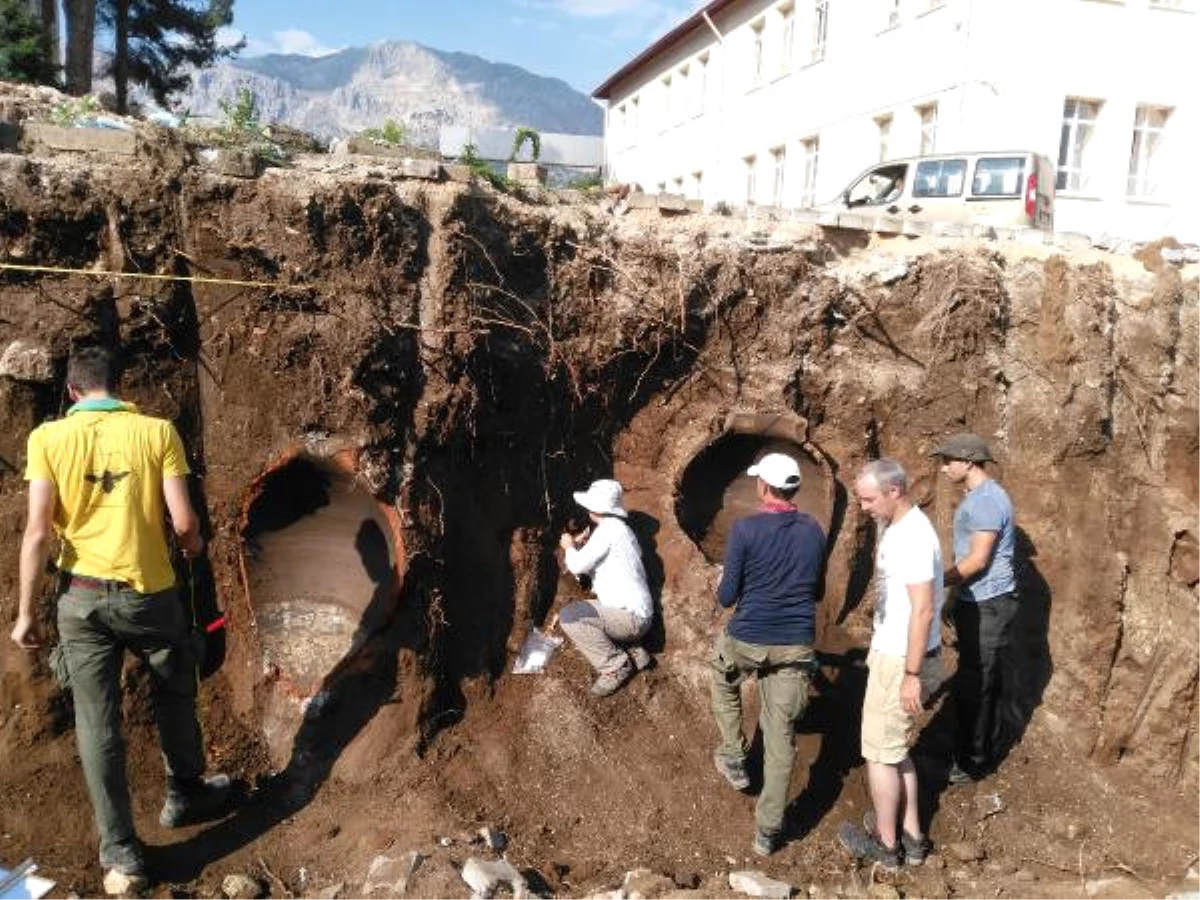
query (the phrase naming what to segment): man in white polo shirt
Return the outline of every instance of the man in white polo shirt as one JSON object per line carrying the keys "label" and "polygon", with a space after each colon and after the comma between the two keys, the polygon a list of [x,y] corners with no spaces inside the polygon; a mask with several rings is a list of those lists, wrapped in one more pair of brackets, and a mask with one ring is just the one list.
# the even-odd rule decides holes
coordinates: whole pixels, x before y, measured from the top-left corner
{"label": "man in white polo shirt", "polygon": [[866,464],[854,484],[860,507],[882,527],[876,557],[878,595],[868,661],[869,673],[863,709],[862,744],[873,808],[864,818],[863,826],[844,822],[839,832],[840,843],[858,859],[877,862],[887,868],[924,862],[928,846],[919,817],[917,773],[909,754],[917,717],[941,676],[940,613],[944,598],[942,558],[937,534],[927,517],[909,498],[906,472],[897,461],[885,458]]}

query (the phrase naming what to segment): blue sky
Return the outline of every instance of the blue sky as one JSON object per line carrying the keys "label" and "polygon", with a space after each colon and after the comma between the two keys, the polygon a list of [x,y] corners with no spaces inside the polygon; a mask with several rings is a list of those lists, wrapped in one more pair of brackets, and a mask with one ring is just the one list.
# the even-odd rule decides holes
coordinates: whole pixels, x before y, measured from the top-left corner
{"label": "blue sky", "polygon": [[515,64],[539,75],[559,78],[588,94],[620,67],[689,14],[707,4],[700,0],[285,0],[235,0],[233,29],[246,37],[245,55],[276,53],[326,54],[351,46],[365,46],[380,40],[409,40],[438,50],[467,52],[492,61]]}

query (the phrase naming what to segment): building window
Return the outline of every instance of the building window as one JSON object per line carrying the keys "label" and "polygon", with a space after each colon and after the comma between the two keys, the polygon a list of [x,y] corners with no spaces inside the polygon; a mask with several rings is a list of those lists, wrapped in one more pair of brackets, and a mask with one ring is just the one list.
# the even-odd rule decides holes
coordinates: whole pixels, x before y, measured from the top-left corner
{"label": "building window", "polygon": [[900,0],[883,0],[884,4],[884,30],[898,27],[900,23]]}
{"label": "building window", "polygon": [[783,203],[785,185],[786,165],[786,148],[782,146],[771,149],[773,167],[772,190],[772,206],[781,207]]}
{"label": "building window", "polygon": [[756,156],[748,156],[743,159],[746,177],[746,205],[754,205],[757,191],[756,180]]}
{"label": "building window", "polygon": [[879,161],[886,161],[889,157],[890,134],[893,120],[891,114],[878,117],[874,120],[878,131]]}
{"label": "building window", "polygon": [[702,114],[705,106],[709,57],[707,53],[698,57],[695,64],[696,70],[693,88],[693,108],[695,116]]}
{"label": "building window", "polygon": [[791,70],[794,40],[794,6],[789,2],[779,7],[780,23],[780,49],[779,68],[782,73]]}
{"label": "building window", "polygon": [[1101,105],[1100,101],[1069,97],[1065,99],[1061,135],[1056,188],[1060,190],[1075,191],[1087,190],[1090,178],[1088,167],[1090,160],[1090,145],[1095,132],[1096,122]]}
{"label": "building window", "polygon": [[814,0],[813,7],[813,36],[810,59],[813,63],[824,60],[828,26],[828,0]]}
{"label": "building window", "polygon": [[1140,105],[1136,109],[1132,143],[1127,194],[1132,197],[1151,198],[1158,196],[1159,186],[1158,176],[1167,123],[1171,113],[1170,108]]}
{"label": "building window", "polygon": [[800,202],[800,206],[806,208],[814,206],[816,202],[816,189],[819,149],[819,140],[816,136],[801,141],[803,156],[803,181]]}
{"label": "building window", "polygon": [[689,112],[689,104],[691,100],[689,80],[690,70],[689,66],[685,65],[677,72],[675,89],[676,95],[676,117],[680,119]]}
{"label": "building window", "polygon": [[702,171],[697,171],[692,173],[691,179],[692,179],[693,198],[697,200],[703,199],[702,193],[703,183],[703,175]]}
{"label": "building window", "polygon": [[764,24],[761,19],[751,24],[752,40],[752,74],[754,83],[759,83],[763,77],[764,59]]}
{"label": "building window", "polygon": [[640,125],[640,102],[639,98],[635,97],[630,100],[630,110],[629,125],[632,137],[636,138]]}
{"label": "building window", "polygon": [[661,79],[662,109],[663,115],[662,120],[659,124],[664,127],[670,124],[672,108],[672,79],[669,74]]}
{"label": "building window", "polygon": [[681,195],[683,194],[683,176],[673,178],[672,183],[672,189],[673,193]]}
{"label": "building window", "polygon": [[922,155],[935,153],[938,116],[938,107],[936,103],[915,107],[918,115],[920,124],[920,138],[918,154]]}

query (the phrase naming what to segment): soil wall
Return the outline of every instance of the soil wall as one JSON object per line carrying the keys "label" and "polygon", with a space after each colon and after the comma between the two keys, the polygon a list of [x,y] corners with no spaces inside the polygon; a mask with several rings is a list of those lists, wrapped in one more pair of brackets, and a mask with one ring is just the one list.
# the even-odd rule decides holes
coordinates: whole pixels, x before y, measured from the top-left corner
{"label": "soil wall", "polygon": [[[124,393],[145,411],[175,419],[188,447],[211,547],[195,583],[229,618],[226,664],[204,687],[212,754],[249,776],[283,768],[309,795],[328,780],[365,785],[439,746],[446,733],[487,734],[504,754],[529,736],[505,713],[504,673],[525,630],[542,621],[560,589],[553,551],[576,489],[610,473],[624,481],[663,612],[651,646],[660,656],[662,706],[647,714],[647,728],[706,717],[705,659],[716,570],[679,518],[681,509],[719,511],[747,456],[773,441],[800,451],[832,546],[820,635],[832,670],[869,635],[873,530],[850,496],[855,468],[878,454],[900,458],[947,547],[956,498],[927,454],[947,432],[971,429],[988,439],[1018,513],[1022,553],[1021,703],[1030,723],[1024,742],[1060,765],[1087,765],[1194,805],[1197,782],[1197,273],[1159,261],[990,244],[889,241],[812,229],[779,246],[754,242],[730,219],[607,219],[588,207],[526,202],[473,185],[404,181],[382,169],[321,161],[243,181],[151,158],[122,162],[0,155],[0,262],[74,269],[73,273],[0,270],[0,351],[22,342],[0,380],[1,619],[14,617],[25,439],[33,426],[64,411],[63,371],[70,347],[94,341],[119,348],[128,364]],[[252,509],[268,475],[295,458],[341,462],[349,477],[332,480],[375,499],[399,598],[376,607],[314,690],[266,661],[255,615]],[[79,803],[79,787],[47,787],[47,774],[70,770],[69,709],[39,661],[22,657],[4,641],[0,656],[0,797],[7,805],[39,771],[47,803]],[[598,722],[570,719],[547,742],[581,740]],[[326,533],[353,560],[353,528]],[[686,477],[692,462],[709,452],[703,477]],[[464,773],[454,796],[484,789]],[[94,270],[189,279],[110,277]]]}

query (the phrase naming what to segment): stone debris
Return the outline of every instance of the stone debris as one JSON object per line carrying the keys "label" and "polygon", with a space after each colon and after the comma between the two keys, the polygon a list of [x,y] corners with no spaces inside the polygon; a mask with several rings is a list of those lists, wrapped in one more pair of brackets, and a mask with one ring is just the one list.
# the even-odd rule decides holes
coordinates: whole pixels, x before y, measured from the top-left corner
{"label": "stone debris", "polygon": [[54,377],[53,361],[47,348],[35,343],[18,339],[9,344],[0,357],[0,376],[6,376],[16,380],[37,383],[50,383]]}
{"label": "stone debris", "polygon": [[623,879],[622,888],[623,893],[627,900],[647,900],[647,898],[658,897],[675,889],[675,882],[669,877],[646,868],[640,868],[627,872]]}
{"label": "stone debris", "polygon": [[786,900],[791,896],[792,886],[786,882],[775,880],[756,870],[743,870],[729,873],[729,884],[731,889],[750,896],[772,900]]}
{"label": "stone debris", "polygon": [[900,893],[894,885],[884,882],[876,882],[871,885],[868,892],[869,896],[875,900],[898,900]]}
{"label": "stone debris", "polygon": [[966,863],[979,861],[984,859],[986,854],[982,846],[976,842],[968,841],[958,841],[945,846],[945,852],[957,861]]}
{"label": "stone debris", "polygon": [[396,857],[378,855],[370,863],[362,891],[365,895],[380,891],[386,891],[388,896],[396,896],[406,892],[425,856],[418,851],[413,850]]}
{"label": "stone debris", "polygon": [[998,792],[994,792],[989,794],[975,795],[974,804],[978,820],[984,820],[1003,811],[1007,807]]}
{"label": "stone debris", "polygon": [[264,892],[261,884],[254,878],[242,873],[233,873],[228,875],[222,880],[221,889],[222,895],[233,900],[253,900],[262,896]]}
{"label": "stone debris", "polygon": [[345,886],[343,882],[337,882],[304,894],[304,896],[308,900],[337,900]]}
{"label": "stone debris", "polygon": [[471,856],[463,866],[461,876],[477,895],[490,898],[500,885],[507,883],[510,887],[514,898],[529,897],[528,887],[524,878],[516,868],[506,860],[485,861]]}

